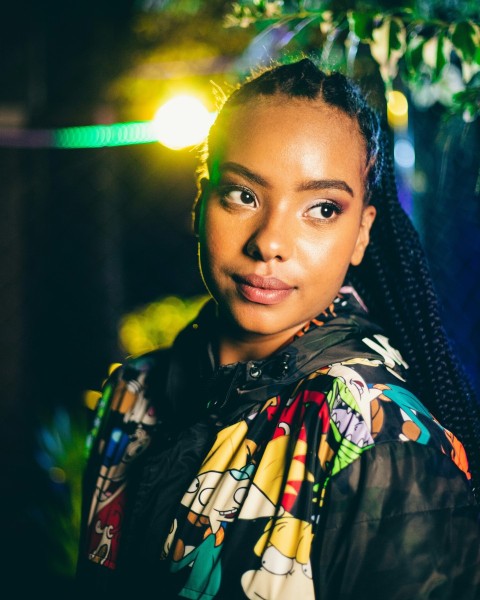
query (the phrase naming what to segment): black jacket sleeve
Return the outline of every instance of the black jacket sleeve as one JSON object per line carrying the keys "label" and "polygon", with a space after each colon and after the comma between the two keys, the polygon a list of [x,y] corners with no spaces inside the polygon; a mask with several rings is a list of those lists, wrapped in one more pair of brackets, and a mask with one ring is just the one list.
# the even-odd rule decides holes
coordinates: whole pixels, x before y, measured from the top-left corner
{"label": "black jacket sleeve", "polygon": [[[157,584],[160,576],[159,561],[162,545],[172,521],[171,513],[199,467],[200,462],[212,440],[211,427],[204,423],[197,422],[196,391],[188,377],[180,378],[169,350],[159,350],[127,361],[108,378],[103,387],[87,442],[89,455],[83,481],[82,519],[76,578],[78,597],[104,598],[107,593],[118,598],[130,598],[138,592],[138,580],[147,588]],[[164,598],[168,597],[164,581],[162,587]],[[108,540],[101,536],[102,532],[108,532]],[[172,387],[177,393],[168,393]]]}
{"label": "black jacket sleeve", "polygon": [[480,598],[480,539],[479,510],[465,476],[447,456],[430,447],[400,442],[379,444],[332,479],[329,493],[327,516],[320,533],[314,563],[317,567],[316,598],[332,600],[361,599],[381,600],[472,600]]}

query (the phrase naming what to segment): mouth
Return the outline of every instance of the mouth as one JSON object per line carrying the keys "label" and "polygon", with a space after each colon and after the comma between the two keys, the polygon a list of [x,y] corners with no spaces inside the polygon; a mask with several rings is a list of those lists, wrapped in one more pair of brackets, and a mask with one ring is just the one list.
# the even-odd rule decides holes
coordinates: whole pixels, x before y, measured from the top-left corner
{"label": "mouth", "polygon": [[266,305],[274,305],[279,303],[286,299],[293,292],[295,288],[279,279],[272,277],[264,277],[253,274],[245,276],[234,275],[233,279],[236,283],[238,289],[243,297],[250,302]]}
{"label": "mouth", "polygon": [[230,520],[234,519],[238,511],[238,508],[234,508],[227,511],[218,511],[219,515],[220,516],[222,520]]}

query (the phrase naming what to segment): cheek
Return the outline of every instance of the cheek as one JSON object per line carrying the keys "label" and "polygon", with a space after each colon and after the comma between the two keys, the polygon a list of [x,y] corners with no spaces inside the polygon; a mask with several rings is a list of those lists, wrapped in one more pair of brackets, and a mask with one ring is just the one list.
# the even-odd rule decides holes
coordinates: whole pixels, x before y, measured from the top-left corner
{"label": "cheek", "polygon": [[227,261],[232,242],[228,231],[218,219],[211,215],[207,211],[200,223],[199,240],[199,261],[203,277],[205,278],[209,288],[218,277],[218,273],[221,269],[221,265]]}
{"label": "cheek", "polygon": [[215,264],[221,261],[222,256],[224,256],[228,250],[228,243],[224,236],[217,231],[208,229],[200,238],[199,249],[200,260],[202,268],[211,270]]}
{"label": "cheek", "polygon": [[212,208],[206,209],[201,221],[200,242],[200,248],[201,254],[205,254],[210,262],[216,262],[223,261],[228,255],[236,250],[241,242],[241,225],[233,219],[229,218],[222,211]]}
{"label": "cheek", "polygon": [[358,232],[357,228],[352,226],[341,231],[333,231],[322,232],[311,239],[298,242],[300,264],[304,264],[308,266],[308,270],[322,269],[326,269],[333,274],[337,267],[340,272],[344,267],[349,265],[356,243]]}

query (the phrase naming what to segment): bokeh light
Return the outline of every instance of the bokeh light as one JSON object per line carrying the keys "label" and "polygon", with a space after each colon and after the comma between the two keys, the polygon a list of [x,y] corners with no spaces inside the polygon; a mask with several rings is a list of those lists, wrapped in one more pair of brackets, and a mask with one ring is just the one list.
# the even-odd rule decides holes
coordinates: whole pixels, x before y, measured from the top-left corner
{"label": "bokeh light", "polygon": [[158,141],[168,148],[176,150],[196,145],[202,142],[207,136],[209,130],[215,118],[215,113],[210,113],[204,105],[197,99],[188,95],[178,95],[169,100],[159,108],[153,119],[154,127]]}
{"label": "bokeh light", "polygon": [[388,123],[395,128],[406,128],[408,124],[408,102],[406,97],[401,91],[391,91],[388,93],[387,108]]}
{"label": "bokeh light", "polygon": [[207,300],[209,296],[203,295],[190,298],[182,298],[175,296],[167,296],[140,309],[124,316],[120,324],[119,336],[122,346],[129,354],[134,355],[157,348],[162,348],[170,346],[181,329],[194,319],[203,305]]}
{"label": "bokeh light", "polygon": [[410,169],[414,167],[415,163],[415,153],[414,148],[411,142],[407,139],[400,139],[395,142],[394,149],[394,157],[396,164],[400,167],[404,169]]}
{"label": "bokeh light", "polygon": [[54,143],[54,147],[66,149],[85,148],[111,147],[153,142],[157,140],[155,126],[152,122],[132,122],[130,123],[120,123],[109,125],[98,125],[64,128],[56,130],[53,135]]}

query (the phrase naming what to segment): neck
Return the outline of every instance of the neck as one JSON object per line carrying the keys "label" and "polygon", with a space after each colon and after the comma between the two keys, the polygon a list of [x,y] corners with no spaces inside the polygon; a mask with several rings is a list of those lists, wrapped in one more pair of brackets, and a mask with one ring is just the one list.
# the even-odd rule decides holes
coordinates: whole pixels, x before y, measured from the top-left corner
{"label": "neck", "polygon": [[293,336],[301,327],[271,335],[258,334],[236,330],[231,326],[225,325],[225,322],[219,319],[217,329],[217,353],[219,364],[224,365],[240,362],[246,362],[250,360],[263,360],[290,342]]}
{"label": "neck", "polygon": [[251,360],[261,360],[266,358],[272,354],[285,344],[281,343],[276,345],[265,340],[260,340],[253,342],[242,340],[224,338],[219,341],[219,363],[223,365],[239,362],[245,362]]}

